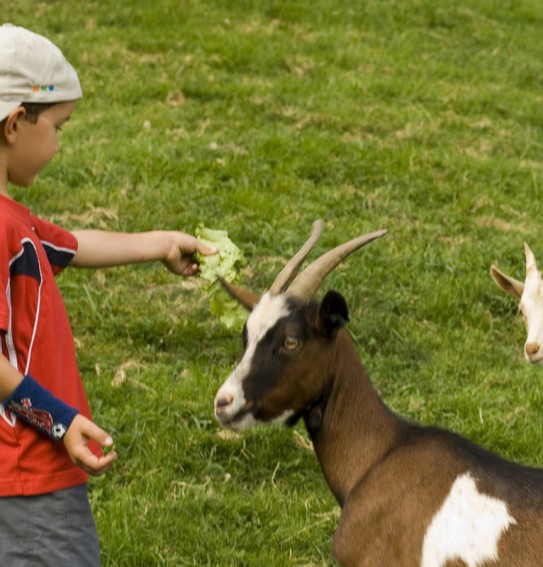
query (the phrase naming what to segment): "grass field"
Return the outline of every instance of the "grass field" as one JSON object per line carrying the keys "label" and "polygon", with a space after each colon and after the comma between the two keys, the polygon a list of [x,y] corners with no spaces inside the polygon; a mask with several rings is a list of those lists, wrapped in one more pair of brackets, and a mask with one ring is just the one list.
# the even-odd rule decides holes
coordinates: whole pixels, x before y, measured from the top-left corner
{"label": "grass field", "polygon": [[[387,227],[389,235],[353,256],[330,276],[326,286],[343,292],[351,308],[350,330],[376,387],[391,408],[412,420],[446,426],[517,461],[543,466],[542,371],[524,364],[521,349],[525,334],[516,304],[496,287],[488,274],[491,262],[519,278],[524,276],[523,242],[527,240],[542,263],[541,229],[543,188],[543,8],[540,1],[440,0],[253,0],[101,0],[97,2],[19,0],[2,7],[2,18],[52,37],[79,72],[85,96],[62,135],[63,151],[32,187],[13,194],[37,213],[69,228],[90,227],[132,231],[174,227],[192,233],[199,224],[227,230],[249,261],[243,280],[256,291],[264,291],[286,259],[303,243],[315,218],[324,218],[327,229],[314,254],[366,231]],[[340,514],[302,429],[259,429],[240,436],[225,436],[213,418],[213,395],[242,353],[239,336],[212,319],[201,279],[179,280],[157,264],[96,271],[68,270],[59,281],[72,320],[80,366],[96,421],[113,434],[120,460],[106,477],[91,480],[90,489],[106,567],[192,566],[331,566],[330,543]]]}

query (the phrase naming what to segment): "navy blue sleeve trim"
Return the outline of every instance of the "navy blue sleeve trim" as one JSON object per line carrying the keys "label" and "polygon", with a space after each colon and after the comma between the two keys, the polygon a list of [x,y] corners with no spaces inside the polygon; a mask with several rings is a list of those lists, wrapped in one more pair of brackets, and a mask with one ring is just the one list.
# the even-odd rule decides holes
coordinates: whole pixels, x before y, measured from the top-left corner
{"label": "navy blue sleeve trim", "polygon": [[62,248],[58,248],[47,242],[42,241],[46,254],[51,265],[58,267],[62,269],[66,268],[70,263],[75,255],[75,251],[70,249]]}
{"label": "navy blue sleeve trim", "polygon": [[39,261],[36,249],[31,241],[25,241],[22,245],[23,247],[21,252],[12,262],[10,266],[10,276],[19,275],[26,275],[35,278],[40,284],[42,280]]}

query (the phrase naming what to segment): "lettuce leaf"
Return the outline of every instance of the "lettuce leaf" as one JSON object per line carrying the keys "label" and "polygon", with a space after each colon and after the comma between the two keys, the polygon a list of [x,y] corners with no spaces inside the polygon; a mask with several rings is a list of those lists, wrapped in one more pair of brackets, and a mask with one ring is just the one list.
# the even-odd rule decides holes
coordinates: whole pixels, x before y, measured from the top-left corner
{"label": "lettuce leaf", "polygon": [[229,282],[233,282],[239,280],[239,269],[247,263],[241,251],[229,238],[227,231],[206,228],[201,225],[195,230],[195,237],[208,247],[214,247],[218,249],[218,253],[210,256],[198,255],[198,259],[200,266],[200,276],[210,282],[214,282],[220,277]]}
{"label": "lettuce leaf", "polygon": [[248,316],[248,312],[236,301],[216,282],[209,290],[210,310],[211,314],[217,317],[222,325],[228,329],[240,332],[243,328]]}
{"label": "lettuce leaf", "polygon": [[217,247],[218,253],[211,256],[205,256],[198,253],[197,259],[199,263],[200,276],[208,282],[206,288],[209,297],[211,314],[219,318],[220,323],[229,329],[241,330],[247,318],[247,311],[232,298],[228,294],[217,281],[219,277],[229,282],[239,282],[241,278],[240,269],[247,263],[241,251],[229,238],[227,231],[207,228],[201,225],[195,231],[195,237],[208,247]]}

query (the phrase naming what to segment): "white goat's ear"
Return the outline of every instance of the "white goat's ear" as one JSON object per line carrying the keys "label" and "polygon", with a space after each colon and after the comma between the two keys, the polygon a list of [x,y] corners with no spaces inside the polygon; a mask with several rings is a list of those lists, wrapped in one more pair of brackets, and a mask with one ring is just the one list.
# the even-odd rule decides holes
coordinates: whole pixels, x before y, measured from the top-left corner
{"label": "white goat's ear", "polygon": [[499,287],[504,291],[510,295],[517,298],[521,298],[524,288],[524,283],[509,276],[502,272],[494,265],[492,265],[490,271],[491,276]]}
{"label": "white goat's ear", "polygon": [[257,304],[258,304],[260,300],[260,296],[250,291],[241,288],[232,284],[221,278],[218,279],[221,285],[228,293],[234,299],[249,311],[252,311]]}
{"label": "white goat's ear", "polygon": [[345,327],[349,319],[348,307],[345,300],[342,295],[334,291],[328,291],[320,303],[318,313],[317,328],[327,336],[330,336],[341,327]]}
{"label": "white goat's ear", "polygon": [[526,260],[526,271],[528,275],[528,273],[537,272],[537,264],[535,256],[526,242],[524,244]]}

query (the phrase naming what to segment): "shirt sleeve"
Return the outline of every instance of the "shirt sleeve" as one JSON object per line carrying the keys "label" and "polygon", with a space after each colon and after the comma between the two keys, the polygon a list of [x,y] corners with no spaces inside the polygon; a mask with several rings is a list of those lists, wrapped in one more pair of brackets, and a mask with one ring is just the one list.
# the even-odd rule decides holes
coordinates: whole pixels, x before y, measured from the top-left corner
{"label": "shirt sleeve", "polygon": [[43,246],[54,274],[56,275],[69,265],[77,251],[78,243],[74,235],[68,231],[48,221],[33,216],[31,217],[35,231]]}

